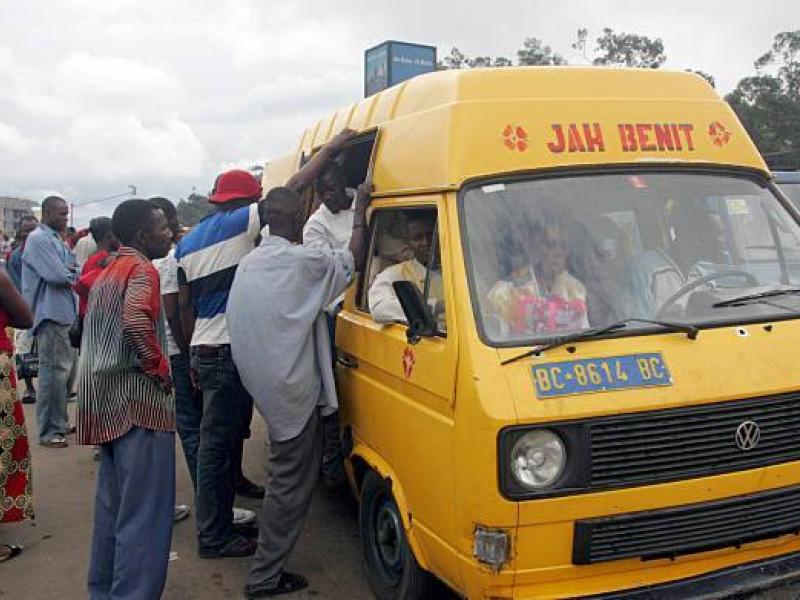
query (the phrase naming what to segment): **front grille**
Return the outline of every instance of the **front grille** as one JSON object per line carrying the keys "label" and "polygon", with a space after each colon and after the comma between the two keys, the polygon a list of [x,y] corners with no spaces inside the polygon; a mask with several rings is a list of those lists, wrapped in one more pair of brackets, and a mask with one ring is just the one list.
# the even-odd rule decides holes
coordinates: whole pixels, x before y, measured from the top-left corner
{"label": "front grille", "polygon": [[664,510],[641,512],[576,522],[573,543],[573,564],[588,564],[635,557],[646,559],[670,558],[680,555],[728,547],[737,547],[743,544],[788,534],[800,535],[800,487],[792,487],[752,495]]}
{"label": "front grille", "polygon": [[[630,486],[729,472],[762,466],[800,460],[800,394],[791,394],[693,407],[627,415],[589,422],[591,454],[591,488]],[[750,450],[740,450],[736,443],[736,429],[747,420],[757,423],[761,431],[758,445]]]}

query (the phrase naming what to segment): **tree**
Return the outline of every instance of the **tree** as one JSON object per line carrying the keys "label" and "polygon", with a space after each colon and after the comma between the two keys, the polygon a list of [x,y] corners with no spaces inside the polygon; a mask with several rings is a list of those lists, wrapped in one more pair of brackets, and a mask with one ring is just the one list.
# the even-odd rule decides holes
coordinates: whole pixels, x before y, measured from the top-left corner
{"label": "tree", "polygon": [[442,65],[444,69],[460,69],[469,66],[469,60],[465,54],[456,47],[453,47],[450,52],[442,61]]}
{"label": "tree", "polygon": [[[726,98],[762,153],[766,155],[800,153],[800,31],[778,33],[770,50],[758,58],[754,64],[758,74],[742,79],[737,86]],[[770,64],[778,67],[775,75],[762,73]]]}
{"label": "tree", "polygon": [[567,61],[559,54],[553,51],[550,46],[544,45],[542,41],[534,37],[530,37],[525,39],[523,46],[517,53],[518,59],[518,65],[522,66],[543,65],[566,65]]}
{"label": "tree", "polygon": [[[653,39],[638,34],[616,33],[610,28],[603,28],[603,34],[597,40],[596,56],[592,63],[596,65],[614,65],[632,68],[659,68],[666,60],[662,38]],[[583,30],[579,30],[579,41],[575,43],[580,44],[580,35]]]}
{"label": "tree", "polygon": [[194,226],[203,218],[213,210],[206,196],[193,192],[185,200],[181,199],[178,203],[176,209],[178,214],[179,222],[185,226]]}
{"label": "tree", "polygon": [[771,64],[779,65],[777,76],[781,81],[787,93],[795,97],[800,97],[800,30],[778,33],[770,50],[764,54],[755,61],[755,66],[758,71]]}

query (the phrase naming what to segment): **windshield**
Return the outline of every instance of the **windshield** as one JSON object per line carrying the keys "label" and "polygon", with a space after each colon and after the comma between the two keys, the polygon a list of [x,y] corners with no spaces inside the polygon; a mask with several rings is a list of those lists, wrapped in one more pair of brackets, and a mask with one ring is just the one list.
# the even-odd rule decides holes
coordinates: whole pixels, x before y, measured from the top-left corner
{"label": "windshield", "polygon": [[632,172],[628,174],[598,174],[489,184],[465,190],[463,197],[463,223],[471,287],[480,326],[488,342],[501,345],[521,345],[591,328],[600,328],[625,319],[658,319],[696,325],[789,317],[800,310],[800,297],[789,294],[715,306],[743,295],[800,287],[800,228],[767,187],[743,176],[691,172]]}
{"label": "windshield", "polygon": [[783,192],[792,202],[799,210],[800,208],[800,180],[799,182],[787,183],[782,183],[778,184],[779,187]]}

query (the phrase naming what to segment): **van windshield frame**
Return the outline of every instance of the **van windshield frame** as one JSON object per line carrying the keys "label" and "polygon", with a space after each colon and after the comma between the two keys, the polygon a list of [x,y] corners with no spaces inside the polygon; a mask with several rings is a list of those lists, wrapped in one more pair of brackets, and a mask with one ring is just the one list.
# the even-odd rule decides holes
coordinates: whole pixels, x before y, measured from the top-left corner
{"label": "van windshield frame", "polygon": [[[769,194],[780,207],[782,213],[800,226],[796,210],[764,172],[750,168],[730,166],[678,164],[619,164],[615,165],[567,167],[513,173],[466,181],[458,191],[457,202],[462,249],[471,305],[479,338],[485,345],[495,348],[514,348],[543,345],[561,337],[563,333],[541,334],[530,338],[505,340],[497,339],[488,333],[478,291],[467,222],[466,196],[470,191],[487,186],[580,177],[606,175],[625,175],[630,176],[654,174],[705,175],[727,177],[750,181]],[[700,329],[711,329],[750,324],[767,323],[800,319],[800,305],[797,313],[792,313],[793,307],[784,313],[743,317],[740,313],[704,321],[690,321]],[[610,332],[597,339],[607,339],[662,334],[663,329],[647,326],[631,326],[622,330]]]}

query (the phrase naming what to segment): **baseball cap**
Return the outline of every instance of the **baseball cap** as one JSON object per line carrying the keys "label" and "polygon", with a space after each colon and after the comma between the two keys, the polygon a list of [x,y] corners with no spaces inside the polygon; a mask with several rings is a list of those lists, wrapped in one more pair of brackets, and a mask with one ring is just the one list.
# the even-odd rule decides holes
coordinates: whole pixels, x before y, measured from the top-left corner
{"label": "baseball cap", "polygon": [[252,174],[243,170],[232,170],[222,173],[216,180],[213,192],[209,198],[209,201],[215,203],[223,203],[234,200],[241,199],[251,199],[260,198],[262,191],[261,186]]}

